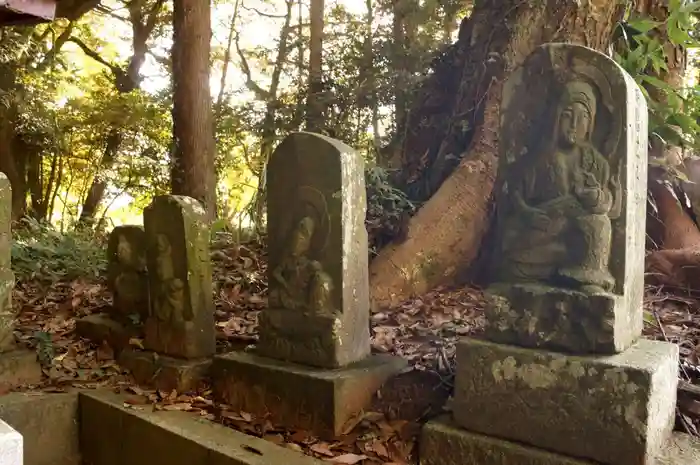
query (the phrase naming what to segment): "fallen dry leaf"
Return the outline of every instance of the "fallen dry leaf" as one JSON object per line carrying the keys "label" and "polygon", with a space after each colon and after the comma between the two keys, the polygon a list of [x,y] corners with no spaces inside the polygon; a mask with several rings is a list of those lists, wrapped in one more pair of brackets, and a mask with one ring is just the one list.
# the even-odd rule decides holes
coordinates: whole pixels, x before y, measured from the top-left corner
{"label": "fallen dry leaf", "polygon": [[328,460],[329,462],[347,465],[353,465],[367,459],[368,457],[364,455],[360,455],[349,453],[334,457]]}

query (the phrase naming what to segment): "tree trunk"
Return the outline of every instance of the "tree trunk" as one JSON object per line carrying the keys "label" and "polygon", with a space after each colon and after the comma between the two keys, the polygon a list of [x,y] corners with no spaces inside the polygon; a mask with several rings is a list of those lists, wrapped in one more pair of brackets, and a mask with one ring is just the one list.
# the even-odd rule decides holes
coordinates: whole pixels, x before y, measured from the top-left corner
{"label": "tree trunk", "polygon": [[581,44],[604,51],[610,43],[613,26],[622,16],[623,8],[615,2],[600,0],[581,2],[554,0],[539,2],[503,1],[494,9],[493,2],[475,1],[472,16],[461,23],[458,41],[448,49],[416,96],[415,103],[408,117],[406,135],[391,146],[400,148],[392,162],[401,169],[396,180],[412,200],[427,201],[410,221],[407,238],[382,250],[369,267],[374,308],[396,304],[415,294],[421,294],[439,285],[453,284],[477,257],[482,239],[489,225],[490,197],[497,168],[500,99],[503,79],[538,46],[548,42],[563,41]]}
{"label": "tree trunk", "polygon": [[392,51],[392,66],[395,77],[394,88],[394,117],[397,134],[403,134],[406,128],[406,122],[408,111],[408,106],[407,89],[409,81],[408,76],[410,75],[412,67],[408,55],[408,51],[412,45],[412,35],[411,26],[408,24],[410,16],[418,9],[418,3],[414,0],[393,0],[393,11],[392,34],[393,38]]}
{"label": "tree trunk", "polygon": [[98,173],[94,176],[93,181],[83,203],[78,223],[81,226],[91,226],[96,217],[97,211],[101,203],[108,184],[106,178],[101,174],[105,171],[111,169],[115,162],[123,138],[119,129],[113,128],[106,139],[104,154],[99,168],[102,173]]}
{"label": "tree trunk", "polygon": [[324,0],[311,0],[310,5],[310,26],[309,59],[309,85],[307,105],[306,130],[313,132],[321,132],[323,127],[323,112],[324,108],[323,99],[323,74],[322,70],[323,50],[324,10]]}
{"label": "tree trunk", "polygon": [[213,219],[216,214],[216,181],[212,105],[209,85],[210,71],[211,6],[208,0],[174,0],[173,27],[174,32],[172,52],[173,70],[173,129],[174,149],[171,176],[171,189],[173,194],[186,195],[201,201],[209,218]]}

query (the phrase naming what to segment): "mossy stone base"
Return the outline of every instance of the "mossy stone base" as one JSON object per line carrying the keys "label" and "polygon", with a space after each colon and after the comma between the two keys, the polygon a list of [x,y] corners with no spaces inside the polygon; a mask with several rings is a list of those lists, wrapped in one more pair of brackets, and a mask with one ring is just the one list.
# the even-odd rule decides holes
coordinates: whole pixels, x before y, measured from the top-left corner
{"label": "mossy stone base", "polygon": [[[474,433],[459,428],[449,416],[445,415],[427,423],[421,431],[420,446],[420,465],[597,465],[596,462],[571,457],[497,438]],[[700,440],[682,433],[674,433],[670,440],[665,444],[659,456],[650,462],[655,465],[683,465],[700,464]],[[599,444],[587,444],[593,449]]]}
{"label": "mossy stone base", "polygon": [[347,314],[329,315],[308,315],[301,312],[269,308],[259,314],[259,340],[256,346],[256,353],[262,356],[284,361],[327,369],[341,368],[366,359],[370,354],[369,327],[364,320],[359,326],[356,315]]}
{"label": "mossy stone base", "polygon": [[515,441],[571,456],[580,457],[611,465],[642,465],[657,454],[670,435],[673,426],[677,384],[678,346],[664,342],[641,340],[623,353],[611,356],[573,356],[470,339],[458,342],[453,416],[459,425],[471,431]]}
{"label": "mossy stone base", "polygon": [[488,288],[485,315],[487,323],[485,337],[493,342],[579,354],[612,354],[624,351],[641,337],[643,323],[641,307],[632,309],[628,308],[627,299],[613,294],[593,294],[535,284],[519,284],[515,285],[496,285]]}
{"label": "mossy stone base", "polygon": [[334,437],[341,434],[349,422],[370,405],[373,396],[390,376],[396,374],[406,366],[406,361],[398,357],[386,355],[374,355],[352,365],[338,369],[323,369],[288,363],[245,352],[232,352],[214,357],[212,372],[215,397],[231,406],[234,411],[245,411],[260,417],[269,415],[272,422],[290,428],[304,429],[327,438]]}
{"label": "mossy stone base", "polygon": [[141,384],[153,386],[160,390],[167,391],[175,390],[180,393],[197,390],[201,386],[208,376],[212,360],[207,358],[191,360],[179,359],[158,354],[154,352],[129,349],[124,349],[119,356],[119,362],[121,366],[130,370],[135,380]]}

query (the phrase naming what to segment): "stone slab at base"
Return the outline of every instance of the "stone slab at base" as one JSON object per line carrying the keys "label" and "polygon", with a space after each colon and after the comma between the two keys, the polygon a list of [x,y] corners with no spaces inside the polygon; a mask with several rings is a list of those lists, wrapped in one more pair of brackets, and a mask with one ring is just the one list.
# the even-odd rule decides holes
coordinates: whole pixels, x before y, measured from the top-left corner
{"label": "stone slab at base", "polygon": [[347,425],[371,403],[373,396],[389,377],[398,373],[407,365],[403,358],[386,355],[375,355],[344,368],[329,370],[287,363],[245,352],[233,352],[215,357],[212,372],[215,396],[238,410],[246,411],[257,416],[269,415],[273,422],[289,428],[305,429],[325,437],[332,437],[341,434]]}
{"label": "stone slab at base", "polygon": [[211,359],[187,360],[165,356],[149,351],[126,349],[119,355],[119,364],[125,368],[129,369],[138,383],[155,386],[158,390],[170,391],[175,390],[180,393],[195,390],[202,386],[204,380],[208,378],[209,371],[212,363]]}
{"label": "stone slab at base", "polygon": [[36,353],[28,350],[17,349],[7,352],[0,353],[0,391],[5,391],[23,385],[38,384],[42,378],[42,372],[41,367],[36,358]]}
{"label": "stone slab at base", "polygon": [[3,465],[23,465],[23,439],[20,433],[19,433],[0,419],[0,463]]}
{"label": "stone slab at base", "polygon": [[[473,433],[458,427],[447,415],[424,424],[420,440],[420,465],[586,465],[596,465],[596,462],[570,457],[498,438]],[[700,465],[700,440],[681,433],[675,433],[665,445],[659,455],[649,462],[655,465]],[[591,443],[589,447],[593,448],[600,445]]]}
{"label": "stone slab at base", "polygon": [[572,456],[585,458],[608,465],[646,465],[660,450],[672,431],[676,399],[678,348],[675,344],[646,340],[641,340],[623,353],[611,356],[568,356],[563,354],[499,344],[472,339],[464,339],[457,344],[457,365],[453,411],[456,423],[470,431],[511,440]]}
{"label": "stone slab at base", "polygon": [[495,285],[487,289],[485,313],[486,322],[485,337],[493,342],[572,353],[586,353],[615,354],[627,349],[641,337],[643,324],[642,312],[636,310],[641,303],[634,302],[635,309],[631,311],[628,299],[612,294],[588,294],[572,290],[555,288],[537,284],[519,284],[503,286]]}
{"label": "stone slab at base", "polygon": [[126,328],[120,323],[112,319],[106,314],[92,314],[76,320],[76,331],[80,336],[88,339],[97,344],[101,344],[105,340],[113,350],[119,352],[129,345],[130,336]]}

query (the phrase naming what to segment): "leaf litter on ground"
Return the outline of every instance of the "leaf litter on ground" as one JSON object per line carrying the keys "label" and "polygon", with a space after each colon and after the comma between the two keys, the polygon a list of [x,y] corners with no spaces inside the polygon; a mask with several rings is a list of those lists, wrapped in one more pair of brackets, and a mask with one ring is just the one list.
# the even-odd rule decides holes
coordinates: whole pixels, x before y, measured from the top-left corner
{"label": "leaf litter on ground", "polygon": [[[106,343],[99,346],[75,335],[75,319],[108,310],[112,302],[104,281],[97,278],[68,281],[39,279],[18,281],[13,293],[14,305],[19,311],[16,335],[19,342],[40,352],[45,348],[44,381],[37,386],[24,386],[27,390],[60,391],[71,386],[90,388],[108,387],[128,395],[128,407],[188,411],[238,430],[333,463],[398,465],[415,463],[415,445],[420,423],[440,411],[451,394],[456,340],[465,335],[477,335],[483,326],[483,294],[478,288],[440,289],[412,299],[394,308],[377,311],[371,315],[371,339],[373,352],[399,355],[409,361],[410,368],[384,387],[368,412],[363,412],[338,441],[326,442],[304,431],[288,430],[245,412],[236,412],[226,405],[214,401],[210,390],[193,393],[160,392],[137,386],[129,374],[116,363],[112,349]],[[212,246],[214,297],[216,305],[215,326],[218,352],[243,349],[257,340],[257,314],[266,307],[266,253],[264,245],[257,242],[238,243],[220,234]],[[677,343],[680,347],[687,381],[691,383],[700,381],[700,314],[698,301],[664,289],[648,287],[647,291],[645,335]],[[699,398],[680,414],[688,431],[698,434],[700,414]],[[140,342],[136,337],[131,343],[138,346]]]}

